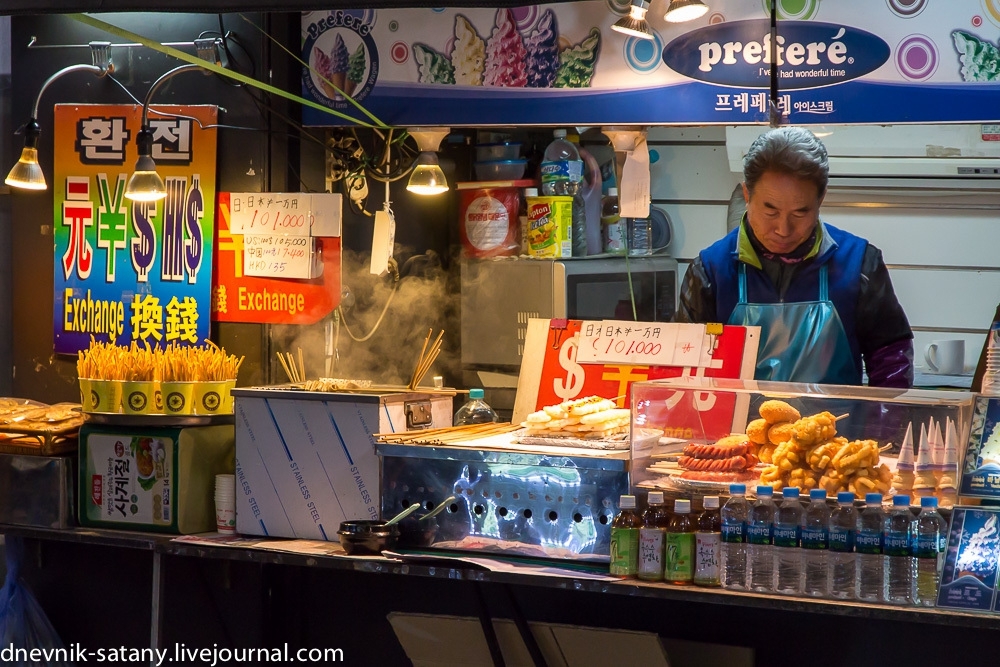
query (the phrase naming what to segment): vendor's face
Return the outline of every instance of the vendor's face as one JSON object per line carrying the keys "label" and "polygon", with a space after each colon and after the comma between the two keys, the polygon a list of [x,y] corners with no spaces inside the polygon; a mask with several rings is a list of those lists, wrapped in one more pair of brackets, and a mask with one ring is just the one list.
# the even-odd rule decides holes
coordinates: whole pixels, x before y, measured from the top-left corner
{"label": "vendor's face", "polygon": [[743,184],[743,190],[747,205],[747,219],[755,235],[768,251],[779,254],[791,252],[808,238],[818,223],[823,194],[819,193],[816,185],[811,181],[780,172],[768,171],[762,175],[751,192]]}

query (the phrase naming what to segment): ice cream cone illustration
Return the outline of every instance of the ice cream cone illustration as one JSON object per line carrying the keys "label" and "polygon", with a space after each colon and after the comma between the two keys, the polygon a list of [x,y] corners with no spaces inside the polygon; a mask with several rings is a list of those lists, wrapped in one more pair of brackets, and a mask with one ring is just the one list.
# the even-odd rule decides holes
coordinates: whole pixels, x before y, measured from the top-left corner
{"label": "ice cream cone illustration", "polygon": [[426,45],[419,43],[415,43],[412,48],[418,68],[418,82],[422,83],[445,84],[455,84],[454,68],[449,60],[441,53]]}
{"label": "ice cream cone illustration", "polygon": [[471,24],[465,17],[460,14],[455,17],[454,35],[455,39],[454,46],[451,56],[451,62],[455,72],[455,84],[468,85],[482,86],[485,64],[485,43]]}
{"label": "ice cream cone illustration", "polygon": [[535,88],[547,88],[553,86],[559,67],[558,29],[554,12],[547,8],[526,41],[526,47],[528,59],[528,77],[527,86]]}
{"label": "ice cream cone illustration", "polygon": [[366,66],[366,56],[364,44],[359,44],[357,48],[351,55],[348,60],[348,68],[343,90],[346,95],[351,96],[358,85],[362,81],[364,77]]}
{"label": "ice cream cone illustration", "polygon": [[334,45],[330,52],[330,75],[329,80],[332,85],[331,92],[333,93],[332,97],[339,99],[343,98],[340,92],[344,89],[348,67],[348,55],[346,46],[340,34],[336,34]]}
{"label": "ice cream cone illustration", "polygon": [[508,7],[497,10],[496,24],[486,44],[486,58],[483,82],[485,86],[504,87],[523,87],[527,85],[527,52],[522,38],[516,27],[512,12]]}
{"label": "ice cream cone illustration", "polygon": [[568,47],[559,53],[559,68],[553,86],[561,88],[578,88],[589,87],[596,68],[600,47],[600,30],[595,27],[590,32],[586,38],[578,44]]}

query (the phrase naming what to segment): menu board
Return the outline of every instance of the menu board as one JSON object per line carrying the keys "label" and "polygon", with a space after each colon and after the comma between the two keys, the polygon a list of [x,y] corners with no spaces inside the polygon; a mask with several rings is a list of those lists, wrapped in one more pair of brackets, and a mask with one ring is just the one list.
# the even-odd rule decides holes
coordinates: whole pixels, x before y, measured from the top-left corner
{"label": "menu board", "polygon": [[945,562],[941,577],[937,606],[971,611],[997,612],[1000,602],[997,598],[997,571],[1000,558],[1000,531],[998,527],[1000,508],[974,508],[956,507],[953,511]]}
{"label": "menu board", "polygon": [[975,403],[968,445],[963,465],[960,494],[967,497],[1000,498],[1000,397],[978,396]]}

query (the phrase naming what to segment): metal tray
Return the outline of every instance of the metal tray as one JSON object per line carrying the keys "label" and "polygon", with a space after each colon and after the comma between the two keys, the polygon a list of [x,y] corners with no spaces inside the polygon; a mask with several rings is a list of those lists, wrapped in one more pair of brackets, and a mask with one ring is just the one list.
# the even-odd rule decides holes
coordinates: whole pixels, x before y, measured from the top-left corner
{"label": "metal tray", "polygon": [[111,426],[136,427],[183,427],[233,424],[235,421],[233,413],[229,413],[213,415],[175,415],[161,414],[133,415],[121,413],[89,412],[84,412],[86,423]]}

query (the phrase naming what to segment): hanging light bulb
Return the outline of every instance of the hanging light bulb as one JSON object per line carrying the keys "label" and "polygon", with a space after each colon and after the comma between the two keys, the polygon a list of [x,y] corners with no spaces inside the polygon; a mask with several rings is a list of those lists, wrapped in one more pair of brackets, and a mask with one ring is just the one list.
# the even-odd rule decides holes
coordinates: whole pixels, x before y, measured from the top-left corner
{"label": "hanging light bulb", "polygon": [[648,0],[633,0],[630,8],[629,15],[621,18],[612,26],[612,30],[631,36],[642,39],[653,39],[653,35],[645,18],[649,5]]}
{"label": "hanging light bulb", "polygon": [[670,0],[669,6],[664,17],[667,21],[676,23],[690,21],[698,18],[704,15],[710,9],[700,0]]}
{"label": "hanging light bulb", "polygon": [[66,67],[51,75],[43,84],[36,97],[29,120],[23,127],[25,138],[24,146],[19,160],[12,168],[5,179],[6,184],[15,188],[33,190],[46,190],[47,185],[39,163],[37,146],[40,128],[37,122],[40,103],[43,95],[52,83],[63,76],[76,71],[87,71],[99,77],[114,71],[110,53],[110,43],[94,41],[88,44],[91,50],[92,64],[77,64]]}
{"label": "hanging light bulb", "polygon": [[166,197],[165,183],[156,171],[156,164],[151,155],[152,143],[152,134],[148,125],[144,124],[136,138],[138,157],[134,171],[127,184],[124,196],[132,201],[145,202],[157,201]]}
{"label": "hanging light bulb", "polygon": [[442,139],[450,133],[450,128],[407,128],[407,132],[414,137],[420,152],[415,162],[413,170],[406,186],[408,191],[418,195],[434,195],[441,194],[450,190],[444,173],[439,164],[437,153]]}
{"label": "hanging light bulb", "polygon": [[5,183],[12,187],[34,190],[45,190],[47,186],[42,170],[38,162],[38,156],[37,145],[40,129],[35,119],[31,118],[28,123],[24,126],[25,144],[18,162],[14,165],[5,179]]}

